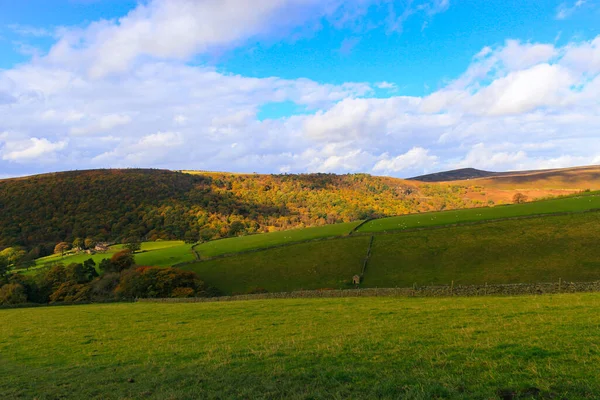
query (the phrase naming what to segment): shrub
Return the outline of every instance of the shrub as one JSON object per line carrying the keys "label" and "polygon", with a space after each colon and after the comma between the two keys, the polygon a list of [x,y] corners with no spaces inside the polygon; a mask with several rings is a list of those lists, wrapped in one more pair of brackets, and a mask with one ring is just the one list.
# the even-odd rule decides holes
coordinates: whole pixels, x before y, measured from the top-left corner
{"label": "shrub", "polygon": [[10,283],[3,285],[0,289],[0,305],[11,305],[25,303],[27,300],[25,289],[23,286],[17,283]]}
{"label": "shrub", "polygon": [[80,284],[87,283],[94,279],[98,274],[94,267],[95,263],[91,258],[82,264],[75,263],[68,265],[65,269],[65,280],[73,282]]}
{"label": "shrub", "polygon": [[[145,298],[172,297],[176,289],[191,289],[191,294],[202,293],[204,289],[204,283],[199,279],[195,273],[174,268],[142,267],[136,267],[122,272],[120,282],[115,291],[117,295],[126,298]],[[176,293],[183,293],[180,290]]]}
{"label": "shrub", "polygon": [[110,300],[115,298],[114,292],[119,283],[120,278],[120,274],[116,273],[106,273],[101,276],[90,283],[90,300],[96,301],[103,300]]}
{"label": "shrub", "polygon": [[57,290],[53,292],[50,296],[50,303],[61,302],[75,302],[90,301],[90,293],[91,289],[89,285],[85,284],[79,284],[69,281],[60,285]]}
{"label": "shrub", "polygon": [[112,256],[110,260],[103,259],[98,267],[105,273],[116,272],[120,272],[125,270],[133,266],[135,262],[134,256],[132,250],[126,249],[116,253]]}

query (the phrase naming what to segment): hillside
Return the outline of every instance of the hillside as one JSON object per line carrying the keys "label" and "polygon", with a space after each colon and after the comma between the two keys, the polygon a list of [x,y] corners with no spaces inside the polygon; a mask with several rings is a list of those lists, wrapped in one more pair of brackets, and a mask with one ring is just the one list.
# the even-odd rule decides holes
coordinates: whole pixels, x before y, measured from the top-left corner
{"label": "hillside", "polygon": [[197,241],[246,234],[361,220],[365,218],[387,216],[432,210],[471,207],[484,204],[481,200],[467,196],[470,189],[466,187],[442,185],[428,185],[392,178],[371,176],[364,174],[344,175],[322,174],[286,175],[252,175],[217,173],[188,173],[160,170],[127,169],[78,171],[49,174],[0,181],[0,247],[19,245],[34,250],[33,258],[48,254],[57,242],[89,237],[99,241],[117,242],[130,238]]}
{"label": "hillside", "polygon": [[[306,289],[350,288],[352,275],[362,274],[362,287],[407,287],[415,284],[464,284],[553,282],[560,278],[572,281],[587,281],[600,280],[600,250],[595,244],[600,224],[600,194],[594,192],[576,196],[507,206],[414,214],[366,221],[350,232],[347,224],[225,239],[196,245],[194,249],[202,261],[180,266],[195,272],[211,285],[228,294],[249,292],[259,288],[272,292]],[[364,263],[368,253],[371,257]]]}
{"label": "hillside", "polygon": [[409,178],[408,180],[412,181],[436,183],[449,182],[457,184],[476,184],[488,188],[519,189],[529,189],[533,188],[544,189],[580,189],[597,187],[600,179],[600,166],[585,166],[578,167],[555,169],[521,171],[493,172],[469,168],[445,171]]}
{"label": "hillside", "polygon": [[267,175],[132,169],[75,171],[0,180],[0,248],[18,245],[30,250],[29,260],[50,254],[56,243],[63,241],[72,242],[77,238],[91,238],[97,241],[120,242],[132,237],[147,240],[183,240],[191,242],[338,223],[346,223],[372,218],[431,211],[478,207],[491,204],[508,204],[517,191],[522,191],[529,199],[573,193],[584,188],[600,188],[600,167],[585,169],[545,172],[451,182],[428,183],[362,174],[337,175],[333,174]]}
{"label": "hillside", "polygon": [[500,173],[492,172],[470,168],[463,168],[465,169],[460,169],[429,174],[419,176],[408,179],[411,180],[423,182],[444,182],[477,178],[493,176]]}

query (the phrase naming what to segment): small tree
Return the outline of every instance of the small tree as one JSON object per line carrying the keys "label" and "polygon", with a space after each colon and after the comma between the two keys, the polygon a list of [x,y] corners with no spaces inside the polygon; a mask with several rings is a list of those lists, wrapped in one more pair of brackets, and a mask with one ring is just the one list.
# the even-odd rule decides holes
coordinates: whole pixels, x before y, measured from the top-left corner
{"label": "small tree", "polygon": [[8,261],[6,257],[0,256],[0,285],[1,285],[3,280],[8,272],[9,268],[9,266]]}
{"label": "small tree", "polygon": [[212,239],[216,234],[215,230],[214,230],[210,228],[205,228],[199,231],[199,237],[202,242],[206,242]]}
{"label": "small tree", "polygon": [[27,296],[25,290],[23,286],[17,283],[12,283],[4,285],[0,289],[0,304],[19,304],[27,302]]}
{"label": "small tree", "polygon": [[55,254],[61,254],[61,256],[64,256],[64,253],[68,250],[70,246],[69,243],[65,242],[60,242],[55,246],[54,251]]}
{"label": "small tree", "polygon": [[520,204],[525,203],[528,199],[528,197],[522,193],[518,192],[513,197],[513,203],[516,204]]}
{"label": "small tree", "polygon": [[198,240],[198,233],[194,231],[187,231],[184,236],[184,242],[189,244],[196,243]]}
{"label": "small tree", "polygon": [[110,262],[112,266],[112,272],[120,272],[133,266],[135,262],[133,253],[130,249],[126,249],[116,253],[111,257]]}
{"label": "small tree", "polygon": [[137,252],[137,251],[141,250],[141,243],[139,239],[137,238],[128,238],[126,241],[125,248],[129,250],[133,253]]}
{"label": "small tree", "polygon": [[229,227],[228,236],[232,237],[235,236],[239,235],[240,233],[244,232],[245,228],[245,226],[242,222],[238,221],[234,221]]}
{"label": "small tree", "polygon": [[82,249],[84,245],[84,240],[80,238],[76,238],[73,242],[73,244],[72,244],[74,249]]}
{"label": "small tree", "polygon": [[26,251],[19,247],[9,247],[0,252],[0,256],[6,258],[8,265],[13,267],[18,265],[23,259],[26,255]]}
{"label": "small tree", "polygon": [[90,249],[94,248],[96,244],[96,242],[94,239],[90,238],[86,238],[84,241],[84,244],[85,248]]}

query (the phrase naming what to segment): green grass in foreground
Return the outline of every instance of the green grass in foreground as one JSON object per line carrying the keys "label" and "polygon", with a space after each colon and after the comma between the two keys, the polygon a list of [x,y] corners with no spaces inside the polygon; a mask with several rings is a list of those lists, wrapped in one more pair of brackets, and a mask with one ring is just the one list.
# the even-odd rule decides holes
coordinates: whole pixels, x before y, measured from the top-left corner
{"label": "green grass in foreground", "polygon": [[333,398],[388,399],[497,399],[500,392],[515,392],[526,398],[539,391],[539,398],[591,399],[600,397],[599,362],[600,293],[531,297],[418,299],[371,298],[272,300],[224,303],[168,304],[139,303],[0,310],[0,397],[7,400],[21,398],[54,399],[190,399],[194,398],[211,399],[329,399]]}
{"label": "green grass in foreground", "polygon": [[418,214],[412,214],[394,217],[377,219],[368,222],[359,228],[357,232],[377,232],[399,230],[452,224],[506,218],[519,217],[531,215],[567,212],[576,212],[594,209],[600,209],[600,194],[592,193],[574,197],[568,197],[513,205],[455,210]]}
{"label": "green grass in foreground", "polygon": [[283,244],[329,237],[342,236],[348,234],[363,221],[354,221],[356,222],[326,225],[324,226],[307,228],[244,236],[224,239],[207,242],[194,247],[201,257],[212,257],[224,254],[242,252],[242,251],[265,248]]}
{"label": "green grass in foreground", "polygon": [[228,294],[235,293],[244,293],[258,287],[274,292],[290,291],[297,289],[346,288],[354,275],[360,273],[370,238],[366,236],[358,236],[331,240],[296,244],[288,247],[283,247],[206,261],[184,266],[181,268],[196,272],[202,280]]}
{"label": "green grass in foreground", "polygon": [[385,235],[376,235],[373,242],[372,253],[365,275],[364,287],[407,287],[415,283],[420,285],[439,284],[449,285],[452,280],[457,284],[557,282],[559,278],[569,281],[587,281],[600,280],[600,246],[598,242],[600,235],[600,211],[560,216],[550,216],[528,219],[493,222],[480,225],[450,227],[443,229],[402,232]]}

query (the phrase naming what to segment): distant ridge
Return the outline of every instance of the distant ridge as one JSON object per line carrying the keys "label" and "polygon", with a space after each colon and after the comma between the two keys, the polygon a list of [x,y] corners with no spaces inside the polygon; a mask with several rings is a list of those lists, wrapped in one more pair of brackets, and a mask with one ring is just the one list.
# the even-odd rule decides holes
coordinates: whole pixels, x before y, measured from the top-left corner
{"label": "distant ridge", "polygon": [[408,180],[426,182],[440,182],[461,181],[473,179],[492,180],[497,183],[503,182],[508,183],[540,182],[544,180],[553,179],[559,179],[563,184],[572,183],[578,180],[586,180],[595,182],[600,179],[600,165],[593,165],[591,166],[585,166],[565,168],[533,170],[498,172],[493,172],[471,168],[465,168],[423,175],[407,179]]}
{"label": "distant ridge", "polygon": [[500,173],[481,170],[476,169],[472,168],[464,168],[460,169],[435,173],[410,178],[407,180],[412,180],[424,182],[437,182],[454,181],[478,178],[482,178],[500,175],[504,175],[504,173]]}

